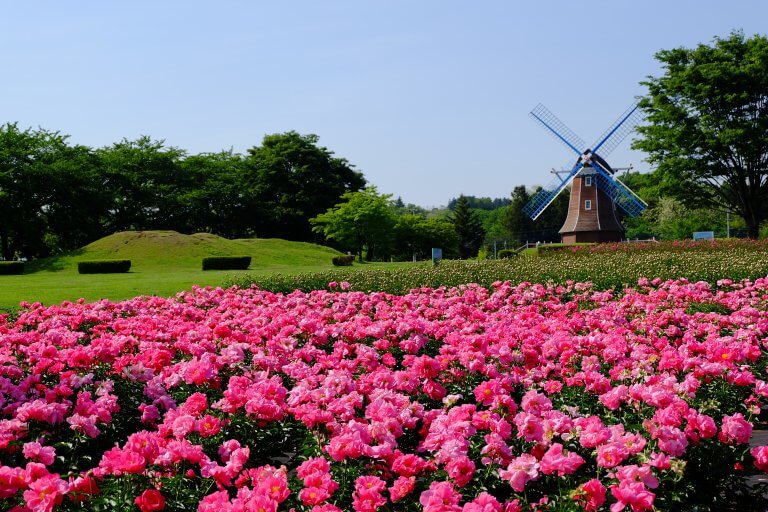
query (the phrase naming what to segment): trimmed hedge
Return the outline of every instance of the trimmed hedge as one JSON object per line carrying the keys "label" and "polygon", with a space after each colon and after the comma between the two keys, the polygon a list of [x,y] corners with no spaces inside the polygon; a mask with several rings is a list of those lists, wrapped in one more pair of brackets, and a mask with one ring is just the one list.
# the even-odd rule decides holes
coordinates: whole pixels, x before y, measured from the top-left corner
{"label": "trimmed hedge", "polygon": [[0,275],[19,275],[23,274],[24,270],[24,262],[18,261],[0,261]]}
{"label": "trimmed hedge", "polygon": [[331,259],[334,266],[352,266],[355,256],[353,255],[344,255],[342,256],[335,256]]}
{"label": "trimmed hedge", "polygon": [[518,256],[518,252],[516,250],[510,249],[502,249],[497,252],[497,258],[500,259],[505,259],[512,258]]}
{"label": "trimmed hedge", "polygon": [[202,270],[247,270],[251,262],[251,256],[218,256],[216,257],[205,257],[202,261]]}
{"label": "trimmed hedge", "polygon": [[109,273],[123,273],[128,272],[131,266],[131,260],[92,260],[88,261],[82,261],[78,262],[78,272],[81,274]]}

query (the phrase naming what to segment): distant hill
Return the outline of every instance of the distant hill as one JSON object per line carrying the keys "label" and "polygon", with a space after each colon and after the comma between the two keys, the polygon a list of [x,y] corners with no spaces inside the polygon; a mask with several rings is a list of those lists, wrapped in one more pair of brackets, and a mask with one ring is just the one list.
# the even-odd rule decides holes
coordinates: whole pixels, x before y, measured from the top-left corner
{"label": "distant hill", "polygon": [[127,231],[116,233],[96,241],[80,249],[58,257],[40,261],[40,266],[60,270],[75,268],[77,261],[91,259],[132,259],[132,270],[166,267],[199,269],[204,256],[250,255],[252,259],[251,268],[271,266],[315,265],[329,263],[332,257],[341,254],[334,249],[310,243],[288,241],[280,239],[239,239],[231,240],[207,233],[199,233],[186,235],[173,231]]}

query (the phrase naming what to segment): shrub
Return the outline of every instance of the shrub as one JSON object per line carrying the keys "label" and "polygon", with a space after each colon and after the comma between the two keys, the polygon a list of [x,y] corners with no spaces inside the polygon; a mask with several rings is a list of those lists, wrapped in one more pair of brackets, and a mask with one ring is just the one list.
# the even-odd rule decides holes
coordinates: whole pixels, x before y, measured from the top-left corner
{"label": "shrub", "polygon": [[331,259],[334,266],[352,266],[354,259],[354,255],[344,255],[340,256],[335,256]]}
{"label": "shrub", "polygon": [[518,252],[512,249],[502,249],[497,252],[497,258],[500,259],[505,259],[512,258],[518,256]]}
{"label": "shrub", "polygon": [[78,262],[78,272],[81,274],[109,273],[123,273],[128,272],[131,266],[131,260],[93,260],[89,261],[82,261]]}
{"label": "shrub", "polygon": [[0,261],[0,275],[19,275],[23,274],[24,270],[24,263],[20,261]]}
{"label": "shrub", "polygon": [[202,270],[247,270],[251,262],[251,256],[217,256],[215,257],[205,257],[202,261]]}

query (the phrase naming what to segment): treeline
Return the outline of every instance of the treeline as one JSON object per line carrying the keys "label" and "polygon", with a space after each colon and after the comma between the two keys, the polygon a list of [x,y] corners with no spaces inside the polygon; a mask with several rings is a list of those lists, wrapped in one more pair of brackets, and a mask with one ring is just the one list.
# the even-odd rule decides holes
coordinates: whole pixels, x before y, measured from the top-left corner
{"label": "treeline", "polygon": [[42,129],[20,129],[16,122],[0,126],[0,256],[4,259],[43,257],[78,248],[105,235],[124,230],[170,229],[184,233],[209,232],[228,238],[249,237],[274,237],[303,241],[323,241],[312,231],[308,220],[336,204],[344,193],[360,190],[365,186],[365,178],[349,162],[317,144],[318,136],[290,132],[265,136],[261,144],[250,149],[243,155],[228,151],[217,153],[192,154],[145,136],[132,140],[125,140],[97,149],[68,143],[68,136]]}
{"label": "treeline", "polygon": [[[121,141],[101,149],[69,144],[67,136],[41,129],[21,130],[15,122],[0,126],[0,250],[2,259],[38,258],[76,249],[111,233],[128,230],[171,229],[182,233],[209,232],[228,238],[269,237],[325,243],[368,260],[394,260],[429,259],[432,247],[441,247],[445,258],[467,258],[492,254],[493,248],[515,248],[526,242],[557,242],[568,209],[568,191],[563,192],[535,222],[521,211],[536,191],[517,185],[508,198],[462,196],[449,200],[447,209],[426,209],[380,193],[347,161],[318,144],[318,136],[291,132],[268,135],[244,155],[231,152],[192,154],[148,137]],[[693,231],[713,230],[718,237],[743,233],[743,219],[707,208],[690,208],[663,193],[657,173],[623,175],[622,180],[649,203],[649,208],[640,218],[623,220],[628,238],[689,239]]]}

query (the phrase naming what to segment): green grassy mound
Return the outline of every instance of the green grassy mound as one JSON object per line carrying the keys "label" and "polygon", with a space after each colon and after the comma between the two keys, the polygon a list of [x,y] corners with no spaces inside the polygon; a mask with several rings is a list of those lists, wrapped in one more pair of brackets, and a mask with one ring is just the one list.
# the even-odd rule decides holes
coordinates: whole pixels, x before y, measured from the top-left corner
{"label": "green grassy mound", "polygon": [[77,261],[84,260],[117,259],[128,259],[132,261],[132,272],[159,268],[200,269],[202,258],[214,256],[248,255],[252,257],[251,268],[278,266],[313,265],[330,263],[332,257],[341,254],[333,249],[309,243],[287,241],[279,239],[239,239],[231,240],[207,233],[199,233],[186,235],[173,231],[127,231],[116,233],[96,241],[74,252],[61,256],[38,261],[31,264],[31,270],[53,270],[57,271],[76,270]]}
{"label": "green grassy mound", "polygon": [[[221,286],[228,275],[245,271],[203,271],[201,265],[203,257],[240,255],[252,257],[249,273],[260,274],[321,272],[332,268],[331,259],[342,254],[330,248],[308,243],[286,241],[279,239],[242,239],[230,240],[206,233],[185,235],[172,231],[128,231],[113,234],[68,254],[27,263],[24,275],[3,276],[0,292],[0,313],[16,311],[21,301],[51,304],[83,298],[89,301],[101,299],[119,300],[141,295],[171,296],[194,285],[207,286]],[[121,274],[78,274],[77,263],[84,260],[116,260],[131,260],[130,272]]]}

